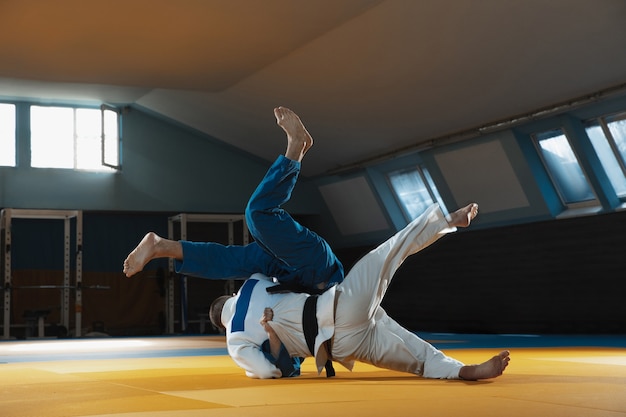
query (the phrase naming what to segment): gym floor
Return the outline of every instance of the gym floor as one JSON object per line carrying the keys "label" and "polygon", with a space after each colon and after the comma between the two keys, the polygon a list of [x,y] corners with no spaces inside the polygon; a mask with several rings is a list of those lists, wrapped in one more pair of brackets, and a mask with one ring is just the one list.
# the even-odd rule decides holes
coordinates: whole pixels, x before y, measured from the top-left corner
{"label": "gym floor", "polygon": [[477,382],[430,380],[359,364],[352,373],[337,365],[335,379],[317,375],[310,358],[303,363],[302,376],[293,379],[255,380],[248,378],[227,355],[223,336],[209,336],[0,341],[0,416],[7,417],[123,416],[127,417],[266,416],[410,416],[555,416],[573,417],[626,416],[626,336],[592,336],[477,335],[426,334],[418,334],[450,355],[466,363],[482,362],[505,348],[511,351],[512,360],[504,375],[496,379]]}

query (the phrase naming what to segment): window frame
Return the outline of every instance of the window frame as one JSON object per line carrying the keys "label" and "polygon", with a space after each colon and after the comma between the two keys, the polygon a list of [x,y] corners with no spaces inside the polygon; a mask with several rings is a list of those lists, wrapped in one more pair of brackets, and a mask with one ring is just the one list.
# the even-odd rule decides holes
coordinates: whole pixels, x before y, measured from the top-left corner
{"label": "window frame", "polygon": [[[589,179],[589,175],[584,168],[574,146],[573,146],[567,130],[563,125],[556,127],[544,129],[530,134],[531,139],[536,151],[548,177],[560,202],[567,210],[588,208],[591,207],[597,207],[601,205],[597,193]],[[582,173],[586,183],[594,198],[587,200],[581,200],[567,203],[565,196],[559,181],[556,179],[556,175],[551,168],[546,159],[540,143],[542,139],[540,135],[560,131],[565,138],[575,158],[576,162]]]}
{"label": "window frame", "polygon": [[[30,121],[30,136],[31,134],[30,147],[31,158],[30,165],[33,168],[50,169],[63,169],[101,173],[113,173],[121,170],[121,126],[120,111],[115,107],[103,104],[97,107],[91,106],[70,105],[56,104],[40,104],[34,103],[29,105]],[[35,167],[32,164],[32,155],[33,147],[32,134],[33,130],[32,111],[33,107],[46,108],[71,109],[73,121],[72,132],[73,159],[72,166],[60,167],[43,167],[39,166]],[[79,110],[86,110],[99,111],[100,115],[100,122],[98,128],[100,131],[99,136],[100,145],[98,148],[100,153],[99,157],[100,163],[99,167],[82,168],[78,166],[79,156],[79,143],[81,138],[77,132],[77,114]],[[106,149],[105,144],[106,140],[105,133],[105,111],[112,111],[116,113],[117,127],[117,136],[116,140],[117,148],[117,163],[108,163],[105,159],[106,155],[104,153]]]}
{"label": "window frame", "polygon": [[[622,155],[618,147],[615,139],[609,127],[609,123],[616,121],[626,121],[626,112],[610,116],[605,116],[595,119],[599,124],[612,150],[623,173],[626,177],[626,156]],[[606,119],[612,119],[608,123]]]}
{"label": "window frame", "polygon": [[[621,173],[624,178],[626,178],[626,155],[623,155],[618,146],[609,124],[615,121],[622,121],[626,122],[626,112],[614,115],[595,117],[584,121],[583,125],[587,135],[594,149],[612,187],[613,191],[620,200],[626,199],[626,192],[620,191],[624,184],[616,184],[612,179],[614,175],[619,175],[613,173],[614,169],[613,163],[617,164],[617,173]],[[609,162],[602,157],[601,152],[596,146],[594,139],[590,131],[594,128],[599,129],[613,158]]]}
{"label": "window frame", "polygon": [[[101,162],[102,166],[108,167],[120,172],[122,167],[121,160],[121,146],[122,142],[121,137],[121,113],[119,109],[109,105],[103,104],[100,106],[101,114]],[[106,122],[105,112],[110,111],[116,113],[117,127],[116,125],[117,134],[116,147],[117,163],[108,163],[106,159],[107,155],[107,150],[106,146],[107,142],[105,121]]]}
{"label": "window frame", "polygon": [[397,205],[399,206],[406,222],[412,222],[416,217],[412,216],[396,189],[393,185],[391,177],[396,174],[406,174],[415,172],[423,184],[431,200],[431,204],[438,203],[443,211],[447,214],[447,210],[442,198],[433,181],[431,176],[426,167],[421,164],[415,164],[403,168],[399,168],[385,171],[384,176],[388,187],[391,191]]}

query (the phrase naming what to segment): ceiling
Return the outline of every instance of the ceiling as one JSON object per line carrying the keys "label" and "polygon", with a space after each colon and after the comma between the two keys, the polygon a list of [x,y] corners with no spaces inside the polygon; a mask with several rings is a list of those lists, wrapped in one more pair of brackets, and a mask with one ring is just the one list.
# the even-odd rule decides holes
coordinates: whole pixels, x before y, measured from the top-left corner
{"label": "ceiling", "polygon": [[316,140],[302,168],[306,176],[322,175],[437,138],[501,121],[603,90],[623,90],[626,80],[626,0],[275,0],[106,0],[97,2],[80,0],[0,0],[0,98],[46,101],[101,102],[139,106],[189,126],[251,154],[271,161],[284,150],[284,136],[273,120],[272,108],[282,104],[298,112]]}

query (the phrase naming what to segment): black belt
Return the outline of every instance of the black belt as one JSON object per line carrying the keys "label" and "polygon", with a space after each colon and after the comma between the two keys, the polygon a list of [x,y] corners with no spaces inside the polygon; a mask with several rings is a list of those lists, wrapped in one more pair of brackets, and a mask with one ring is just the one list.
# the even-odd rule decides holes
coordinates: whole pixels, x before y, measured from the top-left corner
{"label": "black belt", "polygon": [[[307,346],[311,354],[315,357],[315,340],[319,331],[316,314],[317,299],[318,295],[311,295],[306,299],[303,310],[302,322],[304,334]],[[332,363],[332,353],[330,340],[326,340],[324,344],[327,351],[328,359],[325,365],[326,373],[327,377],[332,377],[336,375]]]}
{"label": "black belt", "polygon": [[322,289],[318,289],[306,287],[300,284],[294,283],[279,283],[279,284],[266,288],[267,293],[273,294],[280,293],[290,293],[288,292],[296,293],[321,294],[326,291],[326,288]]}

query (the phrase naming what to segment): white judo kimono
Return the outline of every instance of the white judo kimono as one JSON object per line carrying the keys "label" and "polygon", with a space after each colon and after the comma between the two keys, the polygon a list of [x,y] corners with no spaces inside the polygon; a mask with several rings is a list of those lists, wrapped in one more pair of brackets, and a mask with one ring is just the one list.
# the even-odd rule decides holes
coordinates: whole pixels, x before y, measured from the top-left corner
{"label": "white judo kimono", "polygon": [[260,348],[268,337],[260,322],[264,309],[269,306],[274,312],[273,319],[270,323],[291,357],[305,357],[314,355],[319,373],[328,359],[324,341],[331,339],[333,361],[340,363],[348,369],[352,369],[355,361],[366,362],[382,368],[412,373],[428,378],[440,378],[457,379],[463,363],[447,356],[427,342],[405,329],[387,315],[380,305],[395,272],[407,257],[420,251],[444,235],[455,230],[449,226],[438,205],[433,205],[423,214],[382,244],[359,260],[346,276],[343,282],[329,289],[317,298],[317,312],[318,333],[315,342],[315,352],[309,352],[304,335],[302,323],[304,302],[310,295],[301,293],[284,293],[270,294],[265,290],[275,284],[271,279],[261,274],[255,274],[250,277],[235,296],[227,301],[222,312],[222,321],[225,325],[229,355],[252,378],[275,378],[283,376],[281,371]]}

